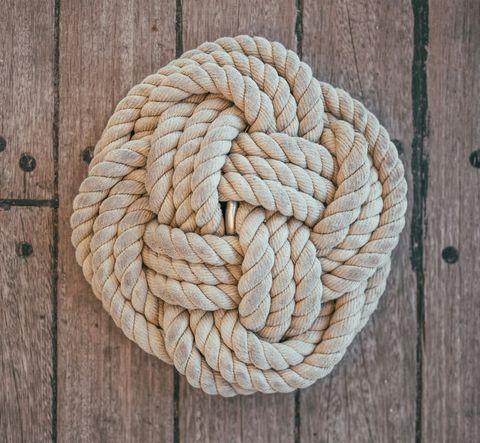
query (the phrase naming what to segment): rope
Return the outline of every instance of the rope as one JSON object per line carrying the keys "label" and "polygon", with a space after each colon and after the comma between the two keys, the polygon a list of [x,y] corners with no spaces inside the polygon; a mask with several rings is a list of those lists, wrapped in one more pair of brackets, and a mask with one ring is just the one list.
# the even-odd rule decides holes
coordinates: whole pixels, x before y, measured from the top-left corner
{"label": "rope", "polygon": [[[238,36],[200,45],[145,79],[121,100],[96,146],[88,174],[74,201],[71,221],[76,258],[94,292],[124,334],[147,352],[173,365],[193,385],[210,394],[232,396],[237,394],[287,392],[306,387],[330,372],[375,309],[386,284],[392,252],[402,231],[407,202],[403,167],[385,129],[365,107],[342,90],[316,80],[307,64],[280,44],[256,37]],[[226,223],[221,202],[238,202],[238,206],[228,203]]]}

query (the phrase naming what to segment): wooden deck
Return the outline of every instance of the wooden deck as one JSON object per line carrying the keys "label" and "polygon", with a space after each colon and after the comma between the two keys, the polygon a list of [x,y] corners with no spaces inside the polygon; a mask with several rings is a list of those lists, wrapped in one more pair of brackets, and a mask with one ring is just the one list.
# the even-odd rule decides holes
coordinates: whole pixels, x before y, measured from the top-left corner
{"label": "wooden deck", "polygon": [[[0,440],[10,442],[30,441],[95,442],[123,441],[200,442],[480,442],[480,436],[480,112],[480,2],[476,0],[426,0],[369,2],[364,0],[204,0],[53,0],[47,1],[3,0],[0,5],[1,29],[0,46]],[[289,395],[259,395],[226,399],[209,397],[190,387],[171,367],[144,353],[121,334],[92,294],[74,258],[69,225],[73,197],[86,173],[91,150],[118,100],[141,79],[183,52],[206,40],[243,33],[266,36],[298,51],[318,78],[344,88],[376,114],[395,140],[405,166],[409,188],[408,222],[395,256],[387,290],[376,313],[332,374],[309,389]]]}

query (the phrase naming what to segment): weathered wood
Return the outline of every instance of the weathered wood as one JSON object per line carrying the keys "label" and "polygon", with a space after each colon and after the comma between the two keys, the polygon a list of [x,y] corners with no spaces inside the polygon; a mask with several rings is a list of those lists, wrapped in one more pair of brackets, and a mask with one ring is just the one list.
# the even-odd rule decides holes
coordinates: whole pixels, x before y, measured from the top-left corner
{"label": "weathered wood", "polygon": [[28,441],[32,439],[41,442],[51,441],[53,392],[52,379],[53,375],[52,342],[52,281],[50,272],[52,265],[51,253],[52,239],[52,208],[12,208],[8,210],[0,210],[0,291],[0,440],[8,442]]}
{"label": "weathered wood", "polygon": [[126,338],[104,311],[84,279],[80,268],[75,261],[73,248],[70,243],[69,217],[72,210],[72,201],[80,183],[87,173],[87,163],[90,153],[89,148],[96,143],[117,102],[137,83],[173,58],[175,53],[175,1],[150,1],[136,2],[128,0],[90,2],[67,0],[61,2],[60,69],[60,189],[59,298],[58,383],[59,389],[58,412],[58,437],[60,441],[171,441],[173,437],[173,405],[172,401],[173,371],[171,367],[148,355]]}
{"label": "weathered wood", "polygon": [[295,23],[296,19],[296,7],[295,0],[250,0],[239,2],[235,0],[229,0],[220,2],[213,0],[204,1],[201,5],[196,0],[183,0],[183,36],[185,49],[191,49],[206,41],[212,41],[220,37],[244,34],[262,36],[270,40],[277,40],[290,49],[296,49]]}
{"label": "weathered wood", "polygon": [[0,199],[9,198],[47,199],[52,197],[53,169],[52,129],[54,106],[53,81],[53,61],[54,15],[53,2],[32,2],[28,0],[5,0],[0,3],[0,21],[2,28],[0,42],[0,160],[2,165],[0,169]]}
{"label": "weathered wood", "polygon": [[[299,437],[301,441],[413,441],[415,429],[415,345],[416,341],[415,296],[415,277],[411,269],[408,246],[410,226],[410,216],[393,259],[392,268],[386,292],[370,321],[352,345],[345,358],[330,375],[299,395],[300,411],[300,428]],[[404,151],[401,156],[406,170],[410,169],[412,129],[411,76],[412,50],[412,13],[409,1],[396,2],[336,1],[321,2],[305,0],[303,15],[303,57],[311,66],[317,78],[344,89],[361,101],[375,114]]]}
{"label": "weathered wood", "polygon": [[[268,442],[293,441],[295,429],[295,416],[294,394],[286,395],[259,395],[229,399],[222,399],[208,396],[189,386],[182,377],[180,383],[179,414],[179,422],[180,438],[181,442],[200,441],[220,442],[227,440],[253,442]],[[296,45],[295,31],[296,9],[294,0],[283,1],[265,0],[243,2],[231,1],[218,2],[211,0],[201,4],[193,0],[183,0],[183,33],[185,50],[191,49],[208,40],[212,40],[224,36],[234,36],[240,34],[260,35],[270,39],[279,41],[289,48],[295,49]]]}
{"label": "weathered wood", "polygon": [[480,227],[480,152],[472,154],[480,148],[480,128],[478,124],[480,87],[480,2],[473,0],[442,1],[430,2],[429,39],[427,64],[429,129],[425,147],[428,159],[428,187],[425,210],[427,226],[424,250],[425,290],[425,321],[423,379],[423,407],[422,416],[423,442],[480,441],[480,372],[479,368],[480,342],[478,335],[480,324]]}

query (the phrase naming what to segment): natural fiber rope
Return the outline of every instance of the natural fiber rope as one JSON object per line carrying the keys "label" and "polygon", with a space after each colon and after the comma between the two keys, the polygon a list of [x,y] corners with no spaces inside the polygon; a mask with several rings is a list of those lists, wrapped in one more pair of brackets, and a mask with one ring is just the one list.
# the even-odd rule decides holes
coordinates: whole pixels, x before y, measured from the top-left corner
{"label": "natural fiber rope", "polygon": [[[119,103],[95,149],[89,172],[75,200],[71,221],[76,258],[94,292],[126,336],[148,352],[172,364],[194,385],[208,393],[226,396],[256,392],[287,392],[308,386],[331,371],[374,310],[385,287],[390,265],[390,256],[403,227],[406,208],[406,186],[403,167],[385,129],[365,107],[345,92],[313,78],[310,67],[300,61],[295,53],[262,38],[239,36],[201,45],[145,79]],[[220,202],[240,201],[235,216],[235,234],[227,236]]]}

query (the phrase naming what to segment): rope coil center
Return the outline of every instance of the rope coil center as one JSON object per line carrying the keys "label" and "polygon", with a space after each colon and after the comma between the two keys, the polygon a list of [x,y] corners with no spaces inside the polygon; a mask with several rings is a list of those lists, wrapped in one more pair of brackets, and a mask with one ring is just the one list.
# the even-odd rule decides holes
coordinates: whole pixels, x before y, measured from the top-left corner
{"label": "rope coil center", "polygon": [[227,235],[235,235],[235,218],[238,206],[238,203],[234,201],[228,201],[226,205],[225,214],[225,230]]}

